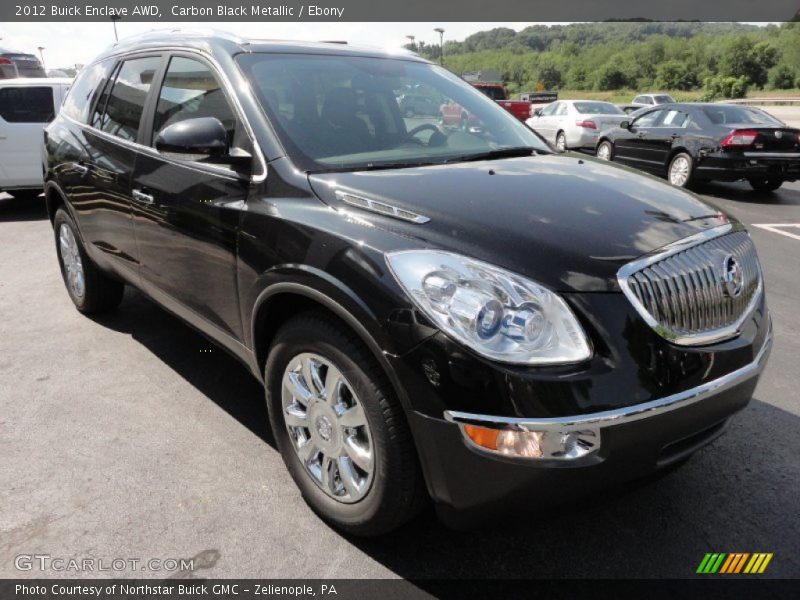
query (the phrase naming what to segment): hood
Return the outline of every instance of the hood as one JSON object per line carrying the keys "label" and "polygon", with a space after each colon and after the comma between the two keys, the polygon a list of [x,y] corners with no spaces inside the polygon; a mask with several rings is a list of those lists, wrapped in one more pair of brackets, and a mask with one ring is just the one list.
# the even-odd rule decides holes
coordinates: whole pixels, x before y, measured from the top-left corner
{"label": "hood", "polygon": [[[600,160],[569,155],[543,155],[519,158],[373,171],[310,174],[309,181],[321,200],[333,206],[359,212],[365,218],[402,234],[398,248],[429,247],[459,252],[527,276],[557,291],[620,291],[615,277],[619,267],[635,258],[700,231],[728,223],[727,217],[691,194],[659,180]],[[336,197],[336,190],[347,191],[421,214],[431,220],[419,225],[349,207]]]}

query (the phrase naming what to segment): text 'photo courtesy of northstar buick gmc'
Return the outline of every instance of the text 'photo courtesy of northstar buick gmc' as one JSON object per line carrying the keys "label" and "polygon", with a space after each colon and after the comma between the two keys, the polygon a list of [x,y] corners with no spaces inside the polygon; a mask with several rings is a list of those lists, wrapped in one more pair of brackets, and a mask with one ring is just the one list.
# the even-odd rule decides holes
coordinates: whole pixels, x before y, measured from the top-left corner
{"label": "text 'photo courtesy of northstar buick gmc'", "polygon": [[[46,200],[65,288],[78,310],[89,315],[118,307],[126,285],[132,285],[241,360],[264,385],[271,427],[288,470],[308,504],[325,520],[354,535],[379,535],[410,521],[431,500],[445,523],[467,526],[492,513],[529,510],[559,503],[675,465],[720,435],[731,417],[748,404],[772,347],[762,272],[752,239],[740,223],[684,190],[598,158],[554,152],[539,136],[489,98],[451,73],[414,55],[329,43],[247,41],[231,36],[174,32],[129,38],[105,52],[81,72],[45,136]],[[400,105],[408,90],[424,88],[464,109],[479,126],[467,129],[405,114]]]}

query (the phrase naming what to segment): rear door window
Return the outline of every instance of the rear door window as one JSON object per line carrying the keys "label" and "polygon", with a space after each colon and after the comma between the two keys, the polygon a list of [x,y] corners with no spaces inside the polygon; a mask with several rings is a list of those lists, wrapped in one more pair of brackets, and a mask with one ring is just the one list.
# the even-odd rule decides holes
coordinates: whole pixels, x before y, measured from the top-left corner
{"label": "rear door window", "polygon": [[633,123],[634,127],[643,128],[653,127],[658,121],[662,115],[664,111],[660,110],[654,110],[643,115],[637,118]]}
{"label": "rear door window", "polygon": [[49,87],[20,87],[15,86],[0,88],[0,117],[8,123],[47,123],[53,120],[55,115],[53,93],[53,89]]}
{"label": "rear door window", "polygon": [[99,106],[92,125],[110,134],[125,140],[133,141],[137,139],[141,120],[148,93],[161,62],[160,56],[130,59],[122,63],[106,101],[104,109]]}

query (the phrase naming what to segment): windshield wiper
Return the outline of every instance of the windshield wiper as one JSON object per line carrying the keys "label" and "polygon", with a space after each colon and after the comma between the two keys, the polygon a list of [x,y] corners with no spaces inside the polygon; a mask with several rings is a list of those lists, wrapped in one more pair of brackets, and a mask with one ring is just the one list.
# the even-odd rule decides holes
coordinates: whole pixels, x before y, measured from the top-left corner
{"label": "windshield wiper", "polygon": [[464,155],[447,160],[446,162],[478,161],[483,160],[491,160],[514,157],[531,156],[539,153],[534,147],[510,147],[508,148],[502,148],[480,153]]}
{"label": "windshield wiper", "polygon": [[397,162],[377,163],[339,167],[334,167],[312,171],[308,174],[346,172],[383,170],[409,168],[435,165],[439,164],[443,164],[443,161],[428,161],[424,162],[418,161],[413,162]]}

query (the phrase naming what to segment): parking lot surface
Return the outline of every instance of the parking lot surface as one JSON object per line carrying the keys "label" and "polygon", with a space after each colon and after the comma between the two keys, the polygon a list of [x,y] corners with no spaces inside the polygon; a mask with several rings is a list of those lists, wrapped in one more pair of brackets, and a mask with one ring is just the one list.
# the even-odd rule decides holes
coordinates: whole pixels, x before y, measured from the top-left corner
{"label": "parking lot surface", "polygon": [[[692,577],[705,552],[774,552],[764,577],[800,576],[800,527],[797,504],[800,459],[800,184],[787,184],[776,194],[753,193],[746,184],[709,185],[705,197],[748,224],[761,256],[775,328],[775,349],[751,405],[733,420],[726,434],[674,472],[547,514],[517,514],[512,523],[467,533],[444,529],[430,510],[402,530],[377,540],[348,539],[326,525],[307,508],[285,469],[268,429],[262,388],[233,358],[131,289],[117,313],[93,319],[81,316],[71,305],[58,272],[51,229],[42,201],[24,204],[0,195],[0,577],[59,576],[65,573],[16,570],[14,558],[22,554],[104,559],[195,558],[195,573],[129,570],[104,575],[151,577],[406,577],[410,578],[647,577]],[[67,575],[98,576],[94,571]]]}

